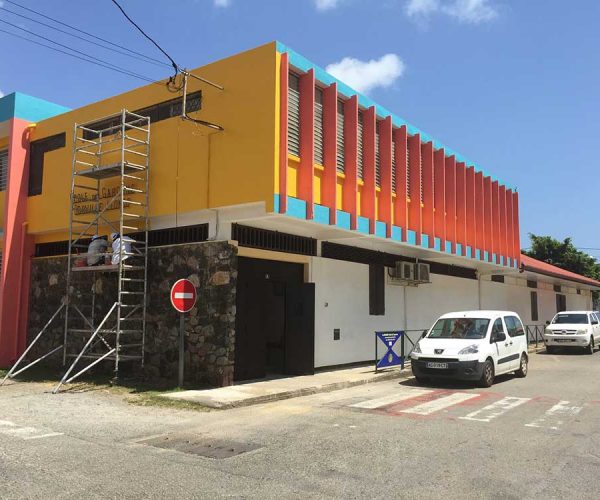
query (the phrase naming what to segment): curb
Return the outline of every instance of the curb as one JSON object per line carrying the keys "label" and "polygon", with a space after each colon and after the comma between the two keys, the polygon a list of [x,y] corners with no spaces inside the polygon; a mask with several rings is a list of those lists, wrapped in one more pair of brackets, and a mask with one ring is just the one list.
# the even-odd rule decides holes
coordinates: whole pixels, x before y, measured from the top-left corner
{"label": "curb", "polygon": [[216,402],[213,405],[206,402],[199,402],[166,394],[159,395],[162,397],[177,401],[183,401],[207,408],[223,410],[249,406],[299,397],[330,392],[342,389],[378,382],[396,379],[405,379],[411,377],[413,373],[405,368],[404,370],[390,372],[377,375],[372,378],[359,380],[349,381],[335,382],[318,386],[314,386],[277,393],[249,398],[240,401],[220,404]]}

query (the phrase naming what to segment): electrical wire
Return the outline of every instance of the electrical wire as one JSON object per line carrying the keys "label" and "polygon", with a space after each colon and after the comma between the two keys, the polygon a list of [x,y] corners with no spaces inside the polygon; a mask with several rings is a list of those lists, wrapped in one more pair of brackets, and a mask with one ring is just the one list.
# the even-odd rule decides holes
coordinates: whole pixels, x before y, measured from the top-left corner
{"label": "electrical wire", "polygon": [[165,65],[169,65],[163,61],[128,48],[110,41],[104,38],[98,36],[61,21],[53,18],[42,13],[22,5],[12,0],[4,0],[4,3],[8,3],[25,10],[33,13],[39,16],[78,32],[88,36],[124,50],[131,53],[145,58],[151,61]]}
{"label": "electrical wire", "polygon": [[29,42],[49,49],[95,65],[103,67],[125,75],[143,80],[150,83],[162,86],[163,84],[149,78],[109,65],[89,59],[77,55],[28,38],[12,32],[0,28],[0,32],[4,33]]}
{"label": "electrical wire", "polygon": [[67,45],[62,44],[51,39],[21,27],[17,25],[4,20],[0,19],[0,23],[3,23],[49,42],[66,49],[81,55],[91,60],[97,61],[97,62],[102,64],[106,67],[118,70],[122,72],[125,72],[132,76],[146,79],[151,82],[154,82],[154,80],[138,74],[121,67],[115,65],[106,61],[90,55],[86,53],[70,47]]}
{"label": "electrical wire", "polygon": [[145,31],[134,21],[129,16],[121,6],[116,0],[111,0],[115,5],[121,12],[125,17],[138,31],[158,48],[170,61],[175,71],[175,76],[179,71],[179,67],[173,59],[155,40],[145,33]]}
{"label": "electrical wire", "polygon": [[88,39],[82,36],[80,36],[47,23],[37,20],[33,18],[8,9],[0,4],[0,9],[11,14],[41,25],[67,35],[102,48],[140,61],[158,66],[165,66],[170,67],[169,64],[161,61],[159,62],[143,57],[139,56],[134,53],[129,53]]}

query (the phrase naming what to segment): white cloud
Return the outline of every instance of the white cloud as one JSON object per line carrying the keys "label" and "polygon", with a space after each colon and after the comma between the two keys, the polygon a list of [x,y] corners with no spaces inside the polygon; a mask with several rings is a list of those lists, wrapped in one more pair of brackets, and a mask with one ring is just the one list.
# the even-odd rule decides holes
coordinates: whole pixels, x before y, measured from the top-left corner
{"label": "white cloud", "polygon": [[0,88],[0,98],[4,97],[4,94],[2,90]]}
{"label": "white cloud", "polygon": [[367,61],[361,61],[351,57],[347,57],[338,62],[330,64],[326,68],[327,71],[340,80],[354,88],[356,91],[367,93],[377,87],[390,87],[404,73],[405,65],[403,61],[395,54],[386,54],[380,58]]}
{"label": "white cloud", "polygon": [[229,7],[231,4],[231,0],[212,0],[214,1],[214,5],[215,7],[224,8]]}
{"label": "white cloud", "polygon": [[419,22],[427,21],[430,17],[437,14],[446,15],[455,19],[460,22],[464,23],[477,24],[493,20],[498,16],[498,10],[493,4],[493,0],[408,0],[405,6],[405,11],[407,16]]}
{"label": "white cloud", "polygon": [[317,10],[323,11],[330,10],[335,8],[339,5],[340,1],[341,0],[314,0],[315,8],[316,6]]}

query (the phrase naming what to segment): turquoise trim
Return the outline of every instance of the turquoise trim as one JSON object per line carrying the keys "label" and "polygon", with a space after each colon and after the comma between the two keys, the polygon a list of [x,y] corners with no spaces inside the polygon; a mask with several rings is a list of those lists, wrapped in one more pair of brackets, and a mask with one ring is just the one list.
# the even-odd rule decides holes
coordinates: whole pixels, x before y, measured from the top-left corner
{"label": "turquoise trim", "polygon": [[351,217],[350,213],[344,211],[338,210],[337,209],[336,216],[336,226],[344,229],[348,229],[348,231],[351,227]]}
{"label": "turquoise trim", "polygon": [[472,250],[471,246],[466,246],[466,257],[471,258],[472,254]]}
{"label": "turquoise trim", "polygon": [[280,213],[280,196],[279,194],[275,194],[274,197],[274,213]]}
{"label": "turquoise trim", "polygon": [[412,230],[408,230],[407,233],[407,243],[411,244],[416,245],[416,232]]}
{"label": "turquoise trim", "polygon": [[455,254],[459,256],[462,256],[462,244],[458,243],[456,243],[455,248]]}
{"label": "turquoise trim", "polygon": [[297,198],[293,197],[288,197],[287,210],[286,214],[296,218],[305,219],[307,218],[307,206],[306,202]]}
{"label": "turquoise trim", "polygon": [[391,239],[392,239],[396,241],[402,241],[402,228],[401,228],[397,226],[392,226],[391,235]]}
{"label": "turquoise trim", "polygon": [[429,248],[429,235],[422,233],[421,236],[421,247],[428,248]]}
{"label": "turquoise trim", "polygon": [[369,219],[359,216],[357,218],[357,230],[362,233],[367,234],[371,233],[370,232],[370,224]]}
{"label": "turquoise trim", "polygon": [[492,253],[492,263],[496,263],[497,261],[497,257],[496,253]]}
{"label": "turquoise trim", "polygon": [[446,240],[445,248],[445,252],[450,254],[454,253],[452,251],[452,243],[450,240]]}
{"label": "turquoise trim", "polygon": [[313,217],[313,221],[326,225],[330,225],[330,219],[329,208],[318,204],[314,204]]}
{"label": "turquoise trim", "polygon": [[15,118],[21,119],[31,122],[36,122],[70,111],[70,109],[44,100],[21,93],[16,92],[0,98],[0,122]]}
{"label": "turquoise trim", "polygon": [[441,242],[440,238],[435,237],[434,240],[434,249],[438,251],[441,251]]}
{"label": "turquoise trim", "polygon": [[[420,134],[423,142],[432,142],[435,149],[444,149],[447,156],[454,156],[458,162],[463,162],[468,166],[473,166],[476,172],[480,172],[485,176],[490,176],[493,181],[500,180],[496,177],[491,175],[478,165],[470,161],[462,155],[451,149],[418,128],[410,124],[400,117],[389,111],[376,103],[368,97],[358,92],[350,87],[327,72],[323,69],[277,40],[276,45],[276,50],[280,53],[288,53],[290,65],[295,67],[304,72],[313,69],[315,73],[316,80],[325,85],[337,84],[338,92],[347,97],[356,95],[360,106],[367,108],[374,106],[378,116],[383,117],[391,116],[393,124],[398,127],[402,126],[406,126],[407,130],[410,135]],[[507,189],[512,189],[509,185],[504,184]]]}
{"label": "turquoise trim", "polygon": [[481,260],[481,250],[479,249],[475,249],[475,259],[480,260]]}
{"label": "turquoise trim", "polygon": [[382,238],[387,238],[387,227],[386,223],[380,221],[376,221],[375,224],[375,235]]}
{"label": "turquoise trim", "polygon": [[512,267],[512,260],[509,256],[509,258],[507,258],[507,265],[508,267]]}
{"label": "turquoise trim", "polygon": [[487,262],[489,262],[489,255],[488,251],[484,251],[484,258],[483,260]]}

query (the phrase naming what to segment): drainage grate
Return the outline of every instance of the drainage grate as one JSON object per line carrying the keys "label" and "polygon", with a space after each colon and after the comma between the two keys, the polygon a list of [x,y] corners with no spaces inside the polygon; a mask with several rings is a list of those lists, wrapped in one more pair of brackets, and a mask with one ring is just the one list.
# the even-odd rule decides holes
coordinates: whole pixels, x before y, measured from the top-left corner
{"label": "drainage grate", "polygon": [[168,435],[147,439],[138,443],[154,447],[173,450],[184,453],[215,459],[224,459],[239,455],[261,448],[261,446],[248,443],[242,443],[234,441],[209,439],[195,435]]}

